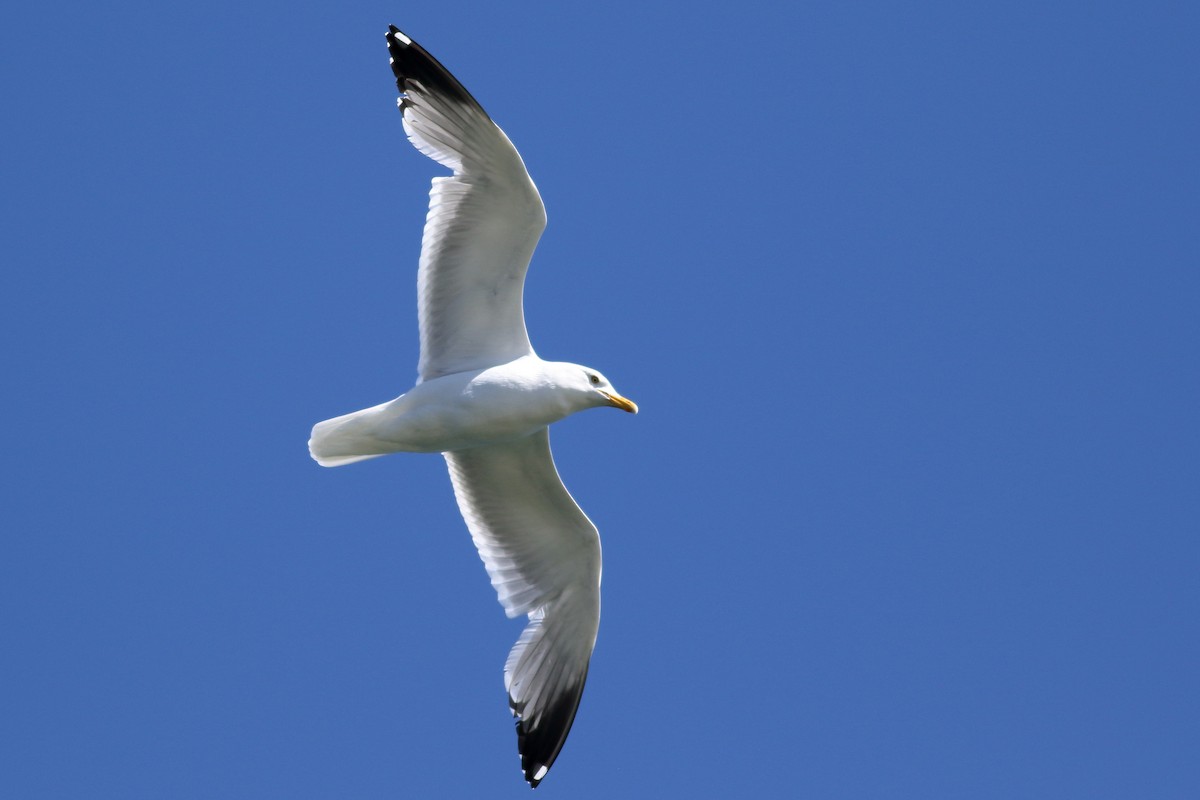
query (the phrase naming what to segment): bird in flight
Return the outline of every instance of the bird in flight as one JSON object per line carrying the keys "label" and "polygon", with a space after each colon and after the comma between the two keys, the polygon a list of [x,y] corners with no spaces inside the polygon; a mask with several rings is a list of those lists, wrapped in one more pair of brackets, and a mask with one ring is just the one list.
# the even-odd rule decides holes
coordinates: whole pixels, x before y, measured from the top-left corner
{"label": "bird in flight", "polygon": [[525,328],[522,297],[527,267],[546,222],[544,206],[517,150],[474,98],[432,55],[392,25],[385,37],[399,91],[403,128],[414,147],[454,173],[433,179],[418,271],[419,364],[417,385],[392,401],[315,424],[309,443],[311,456],[322,466],[339,466],[395,452],[442,453],[447,463],[457,503],[507,616],[527,615],[529,621],[505,662],[504,682],[515,721],[524,778],[534,787],[545,777],[564,744],[579,705],[598,628],[600,609],[601,551],[597,530],[565,488],[552,461],[547,426],[584,409],[606,406],[637,413],[637,405],[621,395],[599,371],[572,363],[544,361],[535,354]]}

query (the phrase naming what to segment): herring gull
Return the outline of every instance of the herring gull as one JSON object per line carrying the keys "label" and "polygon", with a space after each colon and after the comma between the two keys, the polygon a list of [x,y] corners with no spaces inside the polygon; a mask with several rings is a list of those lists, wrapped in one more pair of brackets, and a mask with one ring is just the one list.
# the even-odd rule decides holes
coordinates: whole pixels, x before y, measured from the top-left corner
{"label": "herring gull", "polygon": [[575,718],[597,633],[600,608],[601,549],[597,530],[563,486],[551,457],[547,426],[583,409],[609,405],[636,414],[638,406],[618,393],[599,371],[572,363],[543,361],[533,352],[523,319],[522,292],[528,264],[546,222],[544,206],[517,150],[474,98],[433,56],[391,25],[385,38],[400,94],[399,105],[406,134],[417,150],[453,171],[453,176],[433,178],[418,270],[419,363],[417,385],[395,400],[315,424],[309,443],[311,456],[322,466],[339,466],[395,452],[442,452],[447,463],[457,503],[507,616],[527,615],[529,621],[509,655],[504,668],[505,687],[516,724],[521,764],[526,780],[535,788],[556,760]]}

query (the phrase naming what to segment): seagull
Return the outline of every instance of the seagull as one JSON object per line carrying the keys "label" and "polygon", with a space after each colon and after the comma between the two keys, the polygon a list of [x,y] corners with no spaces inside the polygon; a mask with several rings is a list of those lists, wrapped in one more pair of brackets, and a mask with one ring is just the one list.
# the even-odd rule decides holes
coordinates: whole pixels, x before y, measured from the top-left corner
{"label": "seagull", "polygon": [[398,104],[406,134],[415,148],[454,173],[433,179],[418,269],[419,364],[417,385],[394,400],[315,424],[309,443],[310,454],[321,466],[339,466],[396,452],[443,453],[458,506],[507,617],[527,616],[528,622],[505,662],[504,682],[516,726],[521,767],[529,784],[535,788],[555,762],[576,717],[598,629],[600,609],[601,549],[597,529],[571,497],[558,475],[549,447],[548,426],[576,412],[595,407],[612,407],[637,414],[637,404],[619,394],[599,371],[572,363],[544,361],[533,352],[524,321],[522,295],[527,267],[547,220],[542,200],[515,147],[474,98],[432,55],[393,25],[385,36],[400,95]]}

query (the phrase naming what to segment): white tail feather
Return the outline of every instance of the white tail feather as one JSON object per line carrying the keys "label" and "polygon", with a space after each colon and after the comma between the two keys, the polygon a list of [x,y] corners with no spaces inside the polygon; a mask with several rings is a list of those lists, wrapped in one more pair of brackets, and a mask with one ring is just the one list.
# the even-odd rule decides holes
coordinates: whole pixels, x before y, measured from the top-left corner
{"label": "white tail feather", "polygon": [[374,434],[378,412],[384,406],[377,406],[319,422],[313,427],[309,444],[310,455],[322,466],[329,467],[344,465],[381,456],[395,451],[395,447],[379,440]]}

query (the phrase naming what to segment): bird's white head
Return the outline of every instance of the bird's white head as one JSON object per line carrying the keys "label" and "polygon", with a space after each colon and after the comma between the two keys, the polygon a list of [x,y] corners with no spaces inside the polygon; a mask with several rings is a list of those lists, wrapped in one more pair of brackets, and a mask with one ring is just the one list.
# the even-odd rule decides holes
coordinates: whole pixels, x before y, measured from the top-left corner
{"label": "bird's white head", "polygon": [[618,393],[607,378],[597,370],[575,364],[560,362],[565,383],[584,398],[586,407],[610,406],[632,413],[638,413],[638,405]]}

